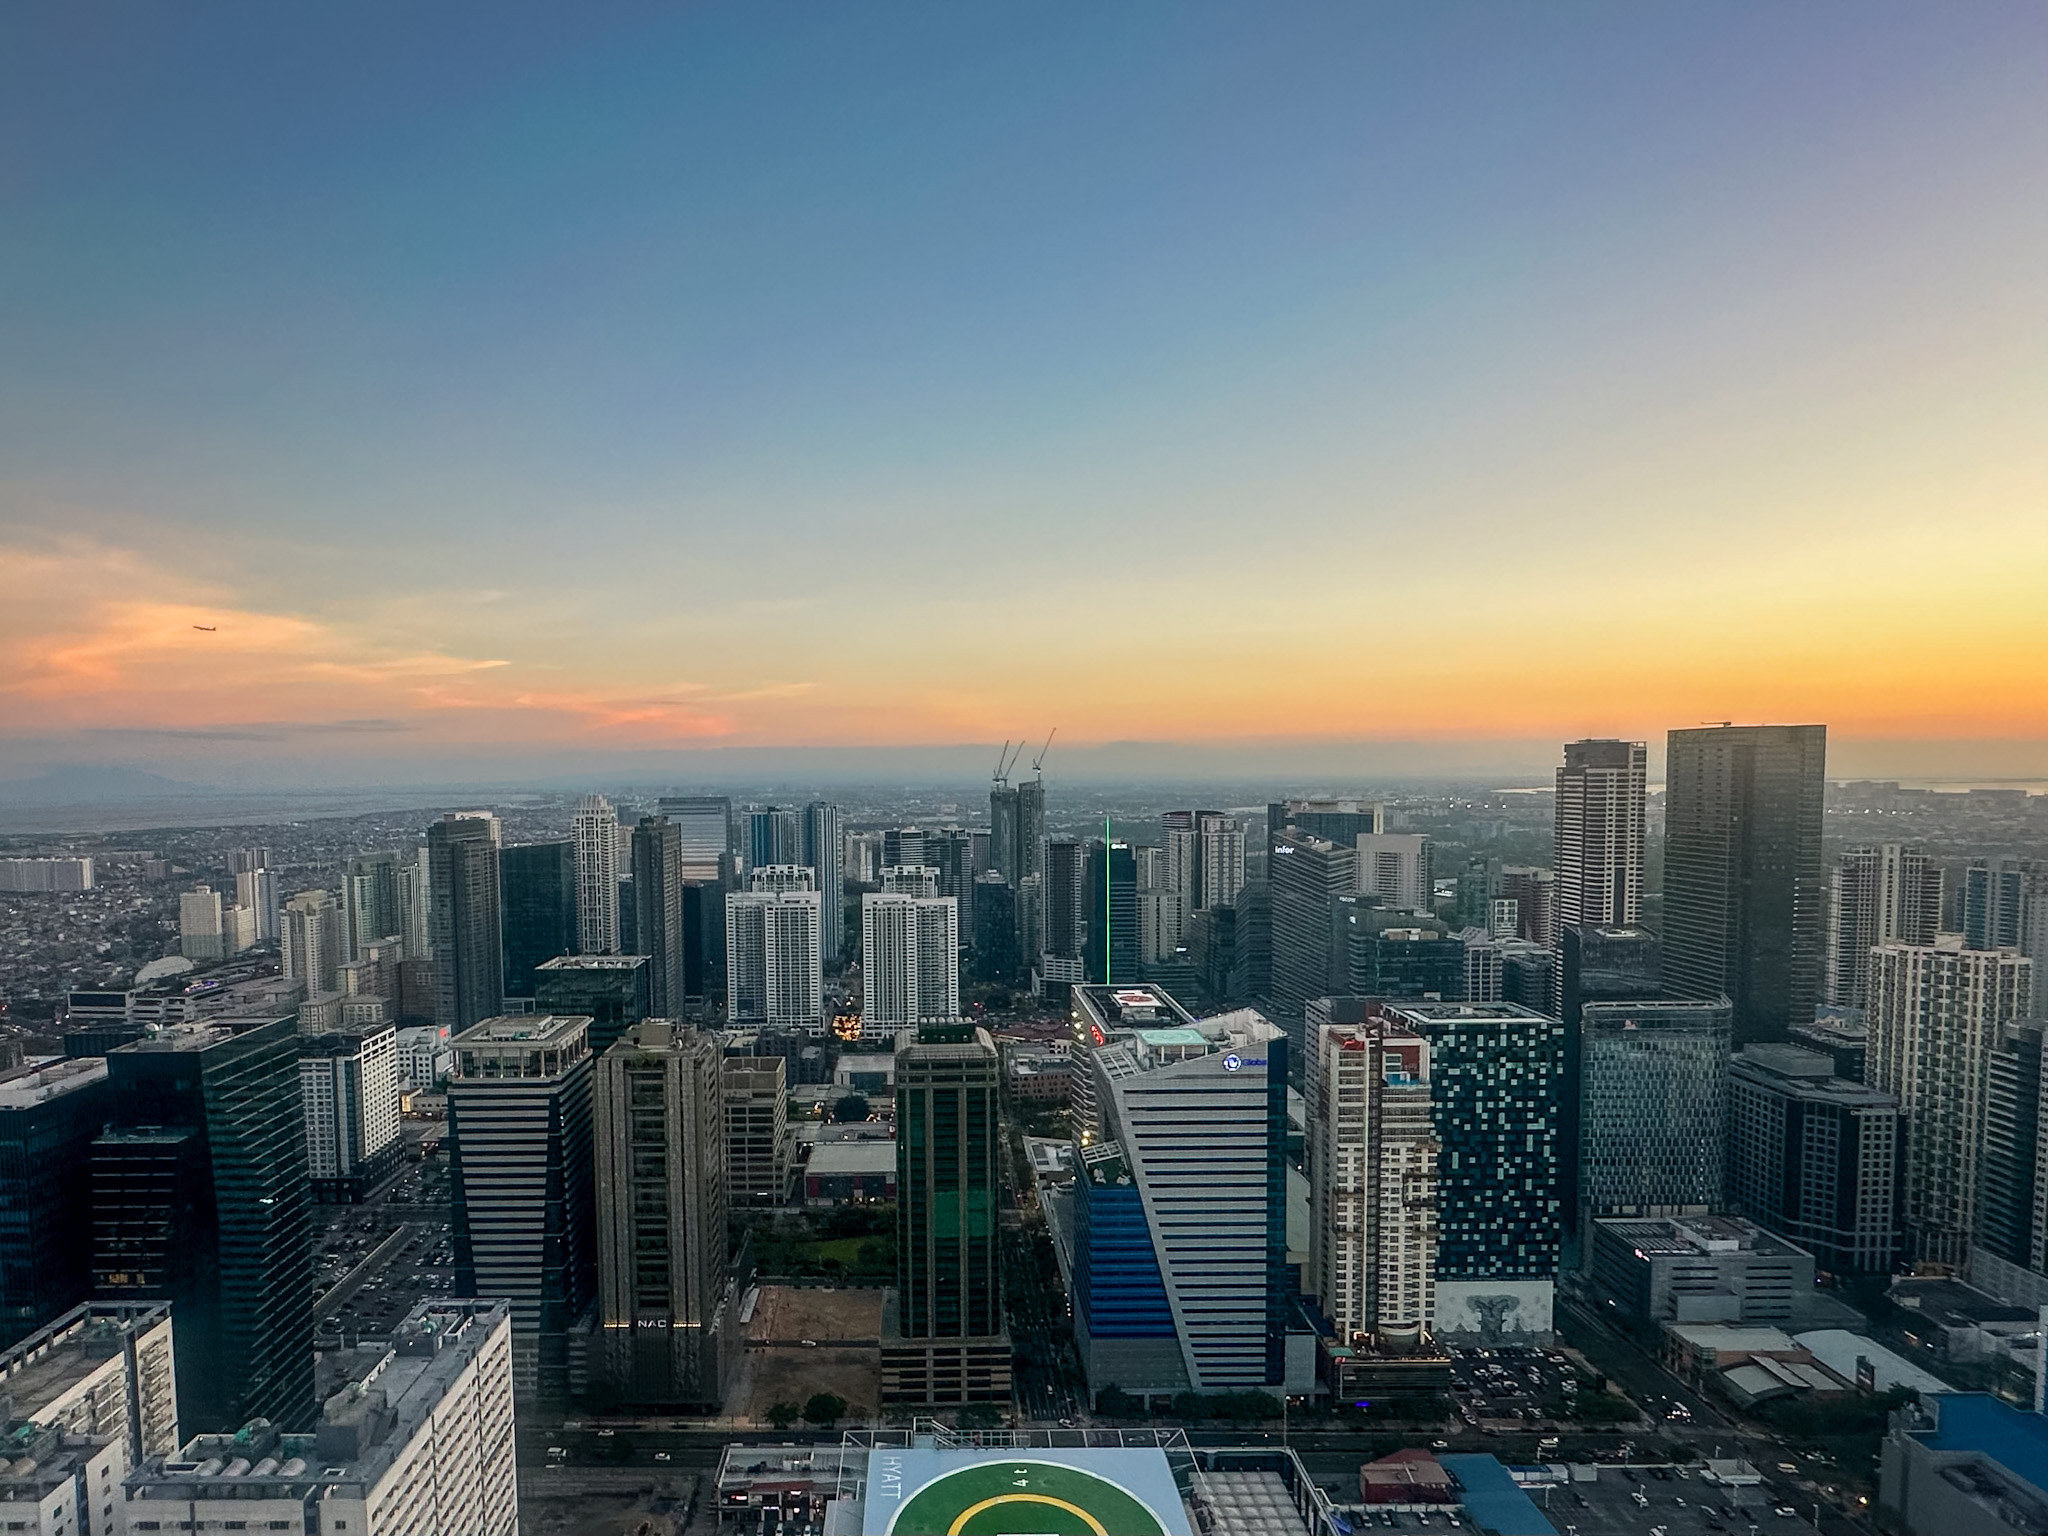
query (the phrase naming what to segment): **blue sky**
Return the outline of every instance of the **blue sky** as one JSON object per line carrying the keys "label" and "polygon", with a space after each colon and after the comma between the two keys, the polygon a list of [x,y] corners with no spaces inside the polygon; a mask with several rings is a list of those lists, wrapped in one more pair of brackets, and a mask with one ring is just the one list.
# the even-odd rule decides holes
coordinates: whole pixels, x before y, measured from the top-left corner
{"label": "blue sky", "polygon": [[2013,741],[2048,737],[2042,373],[2048,18],[2037,6],[1542,6],[15,7],[0,19],[0,549],[16,572],[0,767],[114,756],[191,774],[252,721],[286,731],[278,757],[367,772],[336,740],[373,741],[377,769],[513,749],[555,763],[667,748],[982,741],[1060,718],[1079,741],[1530,740],[1729,718],[1826,718],[1848,740]]}

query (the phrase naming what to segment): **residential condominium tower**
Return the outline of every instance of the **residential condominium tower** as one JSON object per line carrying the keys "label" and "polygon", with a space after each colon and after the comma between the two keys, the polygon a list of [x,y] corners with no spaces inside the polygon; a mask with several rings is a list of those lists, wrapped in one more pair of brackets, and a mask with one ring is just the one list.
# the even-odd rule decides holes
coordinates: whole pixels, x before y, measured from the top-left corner
{"label": "residential condominium tower", "polygon": [[960,1012],[957,913],[953,898],[870,893],[862,897],[862,1035],[895,1035],[920,1023],[956,1019]]}
{"label": "residential condominium tower", "polygon": [[1646,828],[1646,743],[1592,738],[1566,744],[1556,779],[1554,871],[1556,875],[1555,925],[1632,925],[1640,920]]}
{"label": "residential condominium tower", "polygon": [[1871,1086],[1896,1097],[1908,1123],[1904,1200],[1905,1223],[1916,1262],[1957,1266],[1965,1264],[1978,1221],[1978,1189],[1989,1059],[2001,1040],[2001,1027],[2023,1018],[2032,996],[2032,962],[2010,950],[1966,950],[1959,935],[1946,935],[1932,945],[1884,944],[1872,951],[1867,982],[1870,1046],[1868,1069]]}
{"label": "residential condominium tower", "polygon": [[583,796],[570,823],[574,854],[579,950],[584,953],[606,954],[619,952],[619,820],[613,803],[602,795]]}
{"label": "residential condominium tower", "polygon": [[1678,996],[1731,998],[1736,1044],[1784,1040],[1789,1026],[1811,1021],[1823,978],[1823,909],[1822,818],[1826,733],[1822,725],[1726,726],[1671,731],[1668,738],[1663,933],[1666,988]]}
{"label": "residential condominium tower", "polygon": [[726,986],[728,1022],[818,1033],[824,1027],[821,896],[813,887],[813,871],[797,864],[759,867],[750,874],[751,890],[726,894]]}
{"label": "residential condominium tower", "polygon": [[1933,944],[1939,926],[1943,884],[1940,868],[1920,848],[1889,844],[1854,848],[1839,857],[1830,873],[1825,992],[1829,1004],[1860,1009],[1866,1005],[1865,977],[1870,950],[1881,943]]}
{"label": "residential condominium tower", "polygon": [[802,814],[802,862],[811,869],[820,899],[820,937],[822,958],[836,965],[846,952],[846,925],[844,911],[843,816],[839,806],[824,802],[807,803]]}

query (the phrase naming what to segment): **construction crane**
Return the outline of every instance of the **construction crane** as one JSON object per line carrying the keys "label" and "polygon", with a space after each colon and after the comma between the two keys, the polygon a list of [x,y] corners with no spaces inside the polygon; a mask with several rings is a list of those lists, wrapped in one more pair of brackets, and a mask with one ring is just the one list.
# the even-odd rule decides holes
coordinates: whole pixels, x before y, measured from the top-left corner
{"label": "construction crane", "polygon": [[1056,726],[1049,732],[1046,742],[1034,759],[1033,768],[1036,775],[1042,778],[1042,763],[1058,730]]}
{"label": "construction crane", "polygon": [[1005,760],[1009,752],[1010,743],[1007,738],[999,752],[997,762],[992,777],[992,785],[999,788],[1006,786]]}
{"label": "construction crane", "polygon": [[1003,748],[999,753],[997,764],[992,779],[993,785],[998,788],[1007,788],[1010,773],[1014,767],[1016,757],[1021,754],[1024,742],[1021,738],[1016,742],[1014,752],[1010,741],[1006,739]]}

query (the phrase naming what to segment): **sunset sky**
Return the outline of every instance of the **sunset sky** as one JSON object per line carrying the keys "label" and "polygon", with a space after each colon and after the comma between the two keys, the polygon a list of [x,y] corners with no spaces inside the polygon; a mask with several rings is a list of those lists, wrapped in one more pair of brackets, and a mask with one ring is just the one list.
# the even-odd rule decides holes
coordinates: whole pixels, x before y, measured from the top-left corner
{"label": "sunset sky", "polygon": [[1081,757],[1108,742],[1391,768],[1547,762],[1550,742],[1726,719],[1826,721],[1841,772],[2048,775],[2048,9],[1977,0],[1969,4],[259,5],[9,6],[0,17],[0,778],[72,763],[129,764],[196,781],[393,782],[692,762],[697,750],[988,743],[1057,726]]}

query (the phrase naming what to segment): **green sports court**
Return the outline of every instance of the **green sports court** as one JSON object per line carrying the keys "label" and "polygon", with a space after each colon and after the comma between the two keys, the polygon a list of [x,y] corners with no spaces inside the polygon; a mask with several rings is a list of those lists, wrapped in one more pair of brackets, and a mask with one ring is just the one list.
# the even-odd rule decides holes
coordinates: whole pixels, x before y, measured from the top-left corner
{"label": "green sports court", "polygon": [[997,1450],[876,1450],[870,1461],[863,1530],[871,1536],[1188,1536],[1191,1527],[1164,1453],[1150,1449],[1035,1449],[1007,1455]]}

